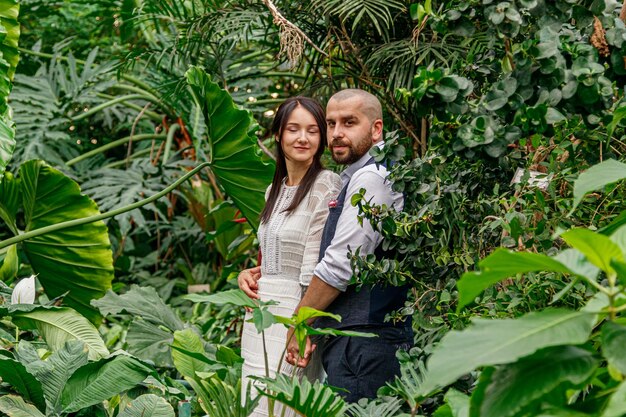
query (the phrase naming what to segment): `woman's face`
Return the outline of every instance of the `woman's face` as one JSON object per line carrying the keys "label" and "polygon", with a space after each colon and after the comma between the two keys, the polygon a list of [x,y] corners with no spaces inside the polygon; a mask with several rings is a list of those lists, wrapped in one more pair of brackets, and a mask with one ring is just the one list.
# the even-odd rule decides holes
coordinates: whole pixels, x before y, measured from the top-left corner
{"label": "woman's face", "polygon": [[320,145],[321,137],[320,129],[313,115],[301,106],[297,106],[291,113],[281,133],[281,146],[286,159],[292,163],[297,164],[301,164],[307,167],[311,164]]}

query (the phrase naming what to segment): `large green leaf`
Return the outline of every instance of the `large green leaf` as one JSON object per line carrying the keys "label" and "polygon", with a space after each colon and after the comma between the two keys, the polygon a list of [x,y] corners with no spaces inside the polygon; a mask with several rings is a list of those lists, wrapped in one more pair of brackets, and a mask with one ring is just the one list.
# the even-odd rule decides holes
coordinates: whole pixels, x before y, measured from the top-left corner
{"label": "large green leaf", "polygon": [[459,299],[457,309],[459,311],[468,304],[474,301],[474,298],[487,288],[492,285],[502,280],[520,273],[539,271],[551,271],[571,274],[573,272],[560,262],[550,257],[540,254],[521,252],[513,252],[503,249],[499,249],[479,263],[480,271],[474,271],[465,273],[458,282],[457,286],[459,290]]}
{"label": "large green leaf", "polygon": [[258,307],[257,302],[248,297],[241,289],[233,289],[231,290],[221,291],[214,294],[190,294],[182,297],[196,303],[211,303],[219,305],[226,304],[232,304],[237,306],[254,308]]}
{"label": "large green leaf", "polygon": [[67,342],[62,348],[52,353],[45,361],[40,359],[38,354],[34,346],[27,342],[21,340],[17,353],[19,361],[25,365],[27,370],[36,377],[41,384],[46,401],[49,410],[53,410],[60,412],[60,402],[61,394],[66,383],[75,371],[88,363],[88,353],[86,345],[82,342],[77,340],[73,340]]}
{"label": "large green leaf", "polygon": [[59,350],[65,346],[66,342],[72,340],[79,340],[85,343],[89,350],[89,359],[97,359],[110,355],[98,331],[92,323],[72,309],[64,307],[47,307],[39,306],[29,312],[17,311],[11,314],[14,323],[22,328],[33,329],[37,329],[41,336],[52,350]]}
{"label": "large green leaf", "polygon": [[587,193],[598,189],[610,184],[626,178],[626,164],[611,159],[593,166],[586,171],[580,174],[574,185],[574,196],[572,212]]}
{"label": "large green leaf", "polygon": [[216,83],[212,82],[209,76],[200,67],[192,67],[185,74],[197,103],[201,106],[206,125],[207,140],[205,149],[213,172],[221,185],[253,227],[257,229],[259,222],[259,215],[264,205],[264,193],[272,179],[274,170],[272,165],[262,161],[256,138],[251,128],[255,124],[249,112],[237,108],[229,94]]}
{"label": "large green leaf", "polygon": [[88,364],[77,370],[66,383],[61,396],[61,402],[64,413],[71,413],[101,402],[136,386],[144,380],[153,370],[131,356],[120,355]]}
{"label": "large green leaf", "polygon": [[250,415],[262,397],[257,395],[253,401],[250,397],[250,386],[246,391],[246,397],[244,402],[241,397],[242,391],[240,386],[241,380],[239,379],[235,385],[231,385],[221,380],[215,376],[199,381],[190,381],[190,382],[202,400],[201,405],[204,411],[211,417],[246,417]]}
{"label": "large green leaf", "polygon": [[422,393],[426,394],[452,383],[460,377],[479,367],[509,363],[543,348],[560,345],[584,343],[588,338],[595,320],[595,315],[583,312],[577,312],[560,309],[548,309],[543,311],[530,313],[516,319],[491,320],[485,319],[474,319],[469,327],[461,331],[451,331],[444,336],[427,362],[427,371],[421,389]]}
{"label": "large green leaf", "polygon": [[11,159],[16,145],[15,138],[15,129],[13,121],[11,119],[11,111],[7,103],[7,99],[11,90],[13,77],[18,61],[18,40],[20,32],[20,27],[17,20],[19,12],[19,5],[17,0],[0,0],[0,180],[1,180],[7,165]]}
{"label": "large green leaf", "polygon": [[510,417],[519,415],[520,411],[549,399],[554,399],[559,403],[564,403],[566,390],[572,388],[579,388],[585,385],[592,377],[597,367],[598,362],[589,351],[573,346],[559,346],[542,350],[519,361],[496,368],[489,368],[483,371],[478,385],[471,398],[471,417]]}
{"label": "large green leaf", "polygon": [[133,316],[140,316],[145,320],[156,325],[161,325],[173,331],[184,329],[184,324],[182,321],[170,307],[165,304],[153,287],[140,287],[136,285],[132,285],[130,290],[122,295],[117,295],[112,291],[108,291],[105,296],[97,300],[92,301],[92,305],[98,308],[104,316],[113,315],[118,315],[125,312]]}
{"label": "large green leaf", "polygon": [[172,366],[171,351],[170,347],[174,339],[173,333],[165,330],[161,327],[146,321],[139,318],[134,318],[127,331],[126,340],[128,345],[127,351],[140,359],[152,361],[156,366]]}
{"label": "large green leaf", "polygon": [[602,270],[607,273],[614,271],[610,264],[613,259],[623,261],[624,257],[622,251],[619,246],[608,237],[590,230],[581,228],[568,230],[560,236],[571,246],[584,254],[589,261]]}
{"label": "large green leaf", "polygon": [[46,417],[36,407],[30,404],[25,403],[21,397],[11,395],[7,395],[0,398],[0,411],[6,414],[10,417]]}
{"label": "large green leaf", "polygon": [[[107,227],[102,221],[98,221],[40,235],[24,242],[22,247],[38,277],[47,295],[52,298],[68,293],[65,297],[65,303],[94,322],[100,318],[97,310],[89,304],[91,300],[102,297],[111,286],[113,275],[113,263]],[[82,194],[77,184],[60,172],[41,161],[28,161],[19,168],[20,187],[1,187],[0,192],[12,193],[7,195],[1,193],[0,200],[14,201],[18,188],[21,192],[27,232],[67,221],[99,214],[98,210],[94,202]],[[11,229],[17,229],[15,212],[10,212],[14,216],[11,220]]]}
{"label": "large green leaf", "polygon": [[626,382],[622,382],[617,389],[611,396],[605,409],[599,417],[624,417],[624,410],[626,410]]}
{"label": "large green leaf", "polygon": [[611,321],[607,321],[602,327],[601,335],[602,345],[602,352],[608,363],[618,369],[622,374],[626,375],[626,358],[624,354],[624,347],[626,344],[626,326]]}
{"label": "large green leaf", "polygon": [[28,372],[25,366],[20,362],[10,358],[0,355],[0,377],[2,381],[7,383],[15,390],[23,396],[28,401],[35,404],[40,411],[45,411],[45,400],[41,383],[32,374]]}
{"label": "large green leaf", "polygon": [[261,392],[264,395],[292,408],[302,415],[309,417],[335,417],[343,416],[346,408],[346,404],[343,399],[330,388],[318,381],[312,384],[305,378],[299,381],[297,377],[291,377],[281,374],[274,379],[261,379],[265,383],[267,389]]}
{"label": "large green leaf", "polygon": [[[173,349],[172,356],[176,369],[184,376],[193,379],[197,377],[196,372],[205,372],[210,371],[210,366],[204,361],[193,357],[179,350]],[[174,335],[174,342],[172,346],[190,352],[205,355],[205,350],[200,336],[191,329],[187,329],[180,331],[176,331]]]}
{"label": "large green leaf", "polygon": [[119,417],[176,417],[172,407],[165,399],[152,394],[146,394],[138,397],[130,402],[118,416]]}

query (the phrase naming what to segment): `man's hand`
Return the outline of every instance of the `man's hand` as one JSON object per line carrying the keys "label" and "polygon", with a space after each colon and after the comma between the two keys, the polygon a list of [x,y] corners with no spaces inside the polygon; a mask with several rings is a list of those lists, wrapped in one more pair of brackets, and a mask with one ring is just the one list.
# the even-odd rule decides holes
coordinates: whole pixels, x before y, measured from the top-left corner
{"label": "man's hand", "polygon": [[258,285],[257,281],[260,279],[261,275],[260,271],[261,269],[259,265],[257,267],[246,269],[239,273],[238,278],[237,277],[239,287],[246,295],[252,299],[259,299],[258,290]]}
{"label": "man's hand", "polygon": [[310,339],[307,335],[305,352],[302,358],[300,355],[300,351],[296,337],[295,337],[293,328],[289,328],[287,336],[287,346],[286,361],[292,365],[304,368],[307,366],[310,361],[313,352],[317,346],[316,344],[312,344]]}

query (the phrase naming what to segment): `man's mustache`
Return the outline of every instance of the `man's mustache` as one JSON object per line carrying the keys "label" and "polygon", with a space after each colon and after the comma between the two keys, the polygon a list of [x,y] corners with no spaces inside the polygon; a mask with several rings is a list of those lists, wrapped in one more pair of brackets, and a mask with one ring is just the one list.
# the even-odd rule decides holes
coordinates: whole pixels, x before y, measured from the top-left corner
{"label": "man's mustache", "polygon": [[329,144],[330,147],[339,146],[348,146],[348,143],[342,141],[337,139],[332,139]]}

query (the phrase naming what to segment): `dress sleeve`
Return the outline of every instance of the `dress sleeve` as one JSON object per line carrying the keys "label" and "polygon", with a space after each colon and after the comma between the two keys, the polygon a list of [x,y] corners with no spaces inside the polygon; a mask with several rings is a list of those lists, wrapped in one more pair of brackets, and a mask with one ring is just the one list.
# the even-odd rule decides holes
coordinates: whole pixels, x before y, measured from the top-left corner
{"label": "dress sleeve", "polygon": [[308,286],[311,280],[314,268],[318,264],[322,233],[329,213],[329,209],[328,205],[331,200],[336,199],[341,189],[342,183],[339,176],[329,171],[323,171],[319,175],[310,192],[310,210],[311,220],[309,224],[303,256],[303,261],[299,280],[301,285]]}

